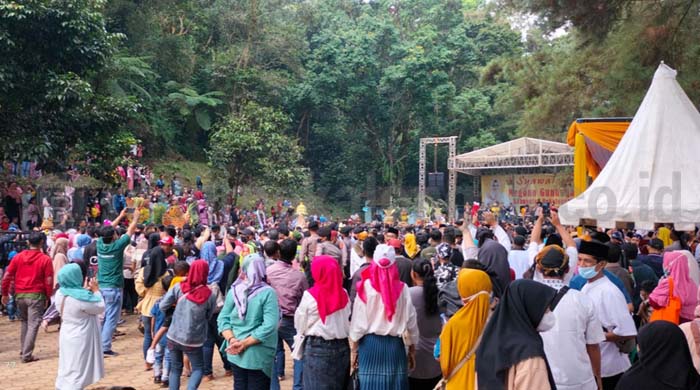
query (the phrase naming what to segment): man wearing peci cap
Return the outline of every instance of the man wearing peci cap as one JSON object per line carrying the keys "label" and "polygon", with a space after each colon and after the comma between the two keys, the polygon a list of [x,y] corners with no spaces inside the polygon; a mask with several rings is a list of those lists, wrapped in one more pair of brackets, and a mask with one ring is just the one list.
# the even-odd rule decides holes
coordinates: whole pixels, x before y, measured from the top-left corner
{"label": "man wearing peci cap", "polygon": [[560,298],[553,312],[556,318],[556,325],[548,331],[541,333],[545,351],[557,388],[565,389],[597,390],[601,385],[601,357],[599,344],[605,340],[604,334],[593,304],[587,296],[581,292],[567,287],[563,279],[569,270],[569,261],[567,253],[560,247],[556,245],[550,245],[543,248],[536,256],[536,263],[537,271],[543,275],[542,283],[559,291],[558,298]]}
{"label": "man wearing peci cap", "polygon": [[[330,227],[324,226],[318,230],[318,234],[319,240],[315,250],[314,257],[318,256],[325,255],[332,257],[337,261],[341,269],[343,269],[343,258],[342,251],[336,246],[332,240],[332,231]],[[311,261],[313,259],[308,259]]]}
{"label": "man wearing peci cap", "polygon": [[595,310],[605,332],[605,341],[600,343],[601,357],[601,373],[603,390],[614,389],[622,375],[631,365],[627,354],[620,351],[619,345],[624,344],[627,340],[635,338],[637,332],[624,297],[622,293],[603,273],[607,262],[608,246],[597,241],[582,241],[578,254],[578,270],[580,275],[588,281],[581,291],[593,302]]}
{"label": "man wearing peci cap", "polygon": [[657,238],[651,239],[647,245],[648,255],[641,255],[637,257],[637,260],[644,264],[648,265],[655,273],[658,278],[663,277],[663,259],[662,254],[664,250],[664,245],[663,241]]}

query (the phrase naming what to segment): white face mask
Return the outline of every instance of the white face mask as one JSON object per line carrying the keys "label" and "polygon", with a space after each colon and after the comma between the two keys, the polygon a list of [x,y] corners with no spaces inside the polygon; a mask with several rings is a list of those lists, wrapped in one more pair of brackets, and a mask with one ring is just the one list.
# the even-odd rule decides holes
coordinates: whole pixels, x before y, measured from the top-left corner
{"label": "white face mask", "polygon": [[537,327],[537,331],[540,332],[545,332],[551,330],[556,324],[556,316],[551,311],[547,311],[542,318],[538,326]]}

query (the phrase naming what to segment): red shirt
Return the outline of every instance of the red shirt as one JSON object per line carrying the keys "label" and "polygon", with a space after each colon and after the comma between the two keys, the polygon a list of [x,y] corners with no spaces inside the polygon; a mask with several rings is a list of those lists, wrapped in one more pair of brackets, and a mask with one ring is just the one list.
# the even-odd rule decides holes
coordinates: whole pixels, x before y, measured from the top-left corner
{"label": "red shirt", "polygon": [[53,292],[54,278],[53,265],[50,257],[39,250],[32,249],[28,249],[17,254],[12,260],[6,270],[5,276],[2,281],[2,292],[3,296],[7,296],[11,283],[14,282],[15,289],[15,293],[43,293],[47,299],[50,298]]}

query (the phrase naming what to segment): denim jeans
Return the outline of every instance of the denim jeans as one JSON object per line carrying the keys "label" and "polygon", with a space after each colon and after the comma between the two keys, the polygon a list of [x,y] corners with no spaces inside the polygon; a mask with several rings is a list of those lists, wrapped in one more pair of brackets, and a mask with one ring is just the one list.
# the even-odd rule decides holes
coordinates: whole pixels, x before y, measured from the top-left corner
{"label": "denim jeans", "polygon": [[160,377],[164,381],[169,381],[170,361],[170,351],[167,347],[167,337],[162,337],[156,346],[155,351],[155,362],[153,366],[154,373],[154,377]]}
{"label": "denim jeans", "polygon": [[225,352],[221,352],[220,347],[222,346],[224,339],[218,334],[217,323],[218,314],[212,317],[209,323],[207,338],[203,346],[204,362],[203,375],[209,375],[213,374],[213,369],[214,347],[216,345],[223,364],[224,369],[227,371],[231,371],[231,365],[226,356]]}
{"label": "denim jeans", "polygon": [[348,339],[326,340],[319,337],[307,336],[305,339],[303,364],[304,368],[303,387],[308,389],[346,390],[348,382],[350,363],[350,353]]}
{"label": "denim jeans", "polygon": [[141,315],[141,317],[144,328],[144,333],[143,348],[142,346],[144,360],[146,359],[147,351],[151,344],[153,339],[152,334],[153,318]]}
{"label": "denim jeans", "polygon": [[107,352],[112,350],[112,338],[120,318],[122,303],[122,288],[102,288],[101,291],[105,304],[105,309],[104,320],[101,334],[103,351]]}
{"label": "denim jeans", "polygon": [[170,359],[169,390],[179,390],[180,386],[180,379],[183,369],[183,353],[188,356],[192,368],[191,375],[188,381],[187,390],[196,390],[201,382],[203,369],[203,356],[202,347],[186,347],[172,341],[168,340],[167,346],[170,351]]}
{"label": "denim jeans", "polygon": [[234,377],[233,386],[233,390],[266,390],[270,389],[270,378],[261,370],[251,370],[240,367],[232,363],[233,377]]}
{"label": "denim jeans", "polygon": [[[283,343],[286,343],[291,350],[296,332],[294,325],[294,317],[283,317],[280,321],[278,329],[278,342],[272,381],[270,390],[280,390],[278,377],[284,376],[285,358],[285,352]],[[302,379],[303,375],[303,361],[294,360],[293,365],[294,374],[293,390],[299,390],[303,389]]]}

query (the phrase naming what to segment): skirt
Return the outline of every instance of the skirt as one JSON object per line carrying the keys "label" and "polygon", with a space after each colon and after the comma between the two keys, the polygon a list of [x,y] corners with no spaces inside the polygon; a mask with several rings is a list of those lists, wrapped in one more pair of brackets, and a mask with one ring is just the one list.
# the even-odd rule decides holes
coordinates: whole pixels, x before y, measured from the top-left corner
{"label": "skirt", "polygon": [[403,341],[400,337],[387,336],[380,336],[373,334],[367,334],[359,341],[358,361],[359,359],[359,382],[362,390],[384,390],[388,389],[403,390],[409,388],[408,381],[408,365],[406,352]]}
{"label": "skirt", "polygon": [[326,340],[320,337],[310,336],[306,336],[304,343],[303,368],[303,388],[308,389],[341,390],[346,390],[348,384],[350,364],[350,351],[349,344],[347,339],[342,339]]}

